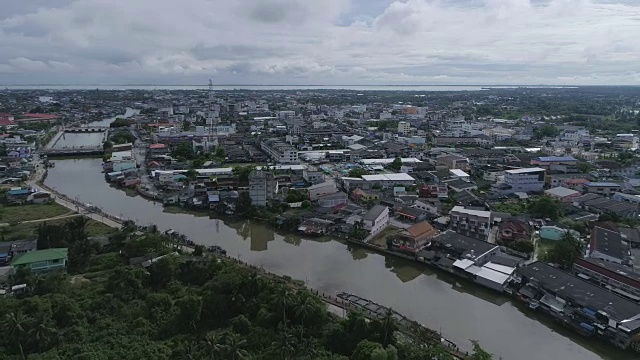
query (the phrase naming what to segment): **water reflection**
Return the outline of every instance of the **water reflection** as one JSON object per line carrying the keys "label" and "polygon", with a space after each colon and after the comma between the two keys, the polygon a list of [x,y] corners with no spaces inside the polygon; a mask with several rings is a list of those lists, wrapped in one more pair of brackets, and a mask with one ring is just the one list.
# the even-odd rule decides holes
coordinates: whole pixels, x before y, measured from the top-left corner
{"label": "water reflection", "polygon": [[56,166],[50,170],[45,183],[72,197],[78,197],[82,202],[95,204],[108,212],[136,220],[141,224],[157,224],[160,230],[174,229],[205,245],[221,245],[232,255],[273,272],[287,275],[305,281],[314,288],[324,292],[349,291],[388,306],[436,330],[440,330],[448,337],[464,346],[470,338],[479,340],[486,349],[506,359],[529,360],[548,359],[581,360],[611,359],[620,360],[638,359],[636,354],[624,352],[598,342],[588,341],[571,331],[557,329],[558,325],[539,316],[532,316],[527,309],[511,302],[505,297],[445,273],[399,259],[382,256],[328,237],[318,238],[303,238],[293,234],[280,234],[261,224],[247,221],[217,221],[206,215],[178,214],[167,213],[161,204],[148,201],[140,197],[129,197],[123,191],[108,187],[101,172],[101,159],[80,159],[76,160],[55,160]]}

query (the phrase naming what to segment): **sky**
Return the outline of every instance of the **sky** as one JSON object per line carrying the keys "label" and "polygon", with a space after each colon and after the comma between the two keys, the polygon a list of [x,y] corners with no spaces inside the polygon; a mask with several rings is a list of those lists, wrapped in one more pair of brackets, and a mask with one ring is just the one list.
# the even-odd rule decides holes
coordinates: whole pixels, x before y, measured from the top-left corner
{"label": "sky", "polygon": [[640,85],[640,0],[263,0],[0,0],[0,85],[75,84],[125,85],[130,84],[170,85],[175,84],[206,84],[210,78],[219,85],[309,85],[428,85],[499,84],[512,85],[537,84],[560,85]]}

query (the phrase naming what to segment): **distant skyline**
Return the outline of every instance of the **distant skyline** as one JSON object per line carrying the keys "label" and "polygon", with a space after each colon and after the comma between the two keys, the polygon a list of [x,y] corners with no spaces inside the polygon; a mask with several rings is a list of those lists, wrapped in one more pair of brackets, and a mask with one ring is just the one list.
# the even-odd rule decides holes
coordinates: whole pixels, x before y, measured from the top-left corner
{"label": "distant skyline", "polygon": [[168,85],[205,85],[209,79],[220,85],[473,85],[640,85],[640,0],[338,0],[244,0],[240,1],[216,0],[30,0],[26,1],[0,0],[0,85],[78,84],[123,85],[129,84]]}

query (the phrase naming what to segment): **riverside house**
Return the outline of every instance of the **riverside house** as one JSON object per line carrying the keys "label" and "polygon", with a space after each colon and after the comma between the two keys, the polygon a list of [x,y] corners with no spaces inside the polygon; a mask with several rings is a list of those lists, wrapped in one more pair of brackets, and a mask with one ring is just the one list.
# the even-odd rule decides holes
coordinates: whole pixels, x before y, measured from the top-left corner
{"label": "riverside house", "polygon": [[34,272],[45,272],[59,270],[65,270],[67,265],[68,257],[68,248],[51,248],[53,249],[37,250],[28,252],[15,258],[11,263],[12,266],[17,269],[22,268],[27,268]]}

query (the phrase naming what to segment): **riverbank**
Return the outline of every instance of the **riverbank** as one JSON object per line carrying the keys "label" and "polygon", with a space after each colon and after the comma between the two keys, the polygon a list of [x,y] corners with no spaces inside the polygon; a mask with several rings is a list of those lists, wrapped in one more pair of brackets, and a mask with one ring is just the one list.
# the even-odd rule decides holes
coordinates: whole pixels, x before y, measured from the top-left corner
{"label": "riverbank", "polygon": [[161,231],[173,229],[206,246],[220,245],[231,255],[257,267],[262,267],[273,273],[303,280],[308,286],[329,294],[347,291],[393,308],[413,319],[443,333],[458,344],[469,344],[468,339],[477,339],[485,349],[505,359],[538,360],[542,358],[570,360],[635,360],[636,356],[582,337],[554,322],[536,315],[525,306],[507,297],[441,271],[393,256],[381,255],[371,250],[355,246],[333,237],[314,238],[294,233],[279,233],[257,221],[213,220],[206,216],[167,213],[161,204],[149,201],[139,196],[131,197],[105,183],[100,159],[79,159],[56,161],[56,168],[50,169],[45,184],[75,199],[98,206],[106,212],[130,219],[141,225],[157,224]]}

